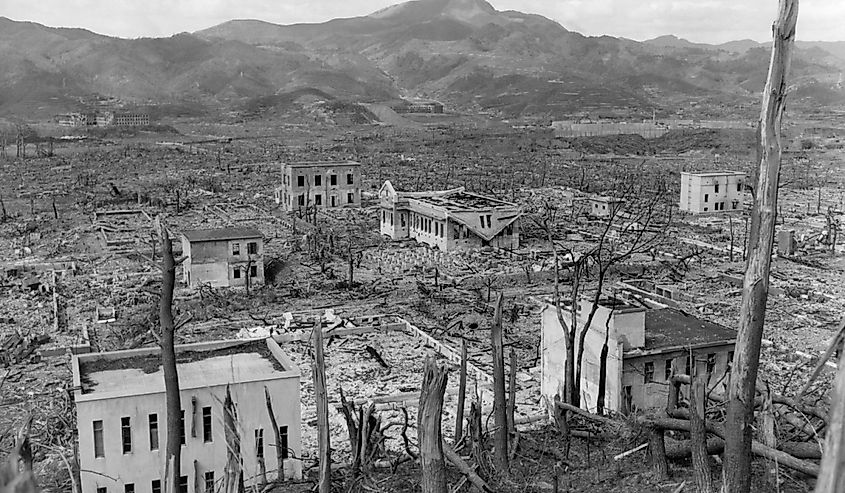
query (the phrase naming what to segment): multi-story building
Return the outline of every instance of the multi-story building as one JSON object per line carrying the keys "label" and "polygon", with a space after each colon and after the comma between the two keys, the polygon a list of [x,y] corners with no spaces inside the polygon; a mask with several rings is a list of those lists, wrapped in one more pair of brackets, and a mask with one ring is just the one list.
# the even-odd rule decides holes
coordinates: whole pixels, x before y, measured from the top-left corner
{"label": "multi-story building", "polygon": [[380,207],[380,232],[394,240],[412,239],[443,251],[491,246],[507,249],[519,248],[519,220],[522,215],[521,209],[515,204],[467,192],[462,188],[444,191],[424,192],[397,192],[388,180],[379,191]]}
{"label": "multi-story building", "polygon": [[193,288],[205,284],[216,287],[256,286],[264,283],[263,240],[260,232],[253,228],[224,228],[205,230],[190,230],[182,232],[182,252],[186,257],[183,263],[183,278],[188,286]]}
{"label": "multi-story building", "polygon": [[680,210],[696,214],[739,210],[743,208],[744,192],[746,174],[741,172],[727,171],[711,171],[707,172],[681,172]]}
{"label": "multi-story building", "polygon": [[361,206],[361,184],[360,163],[353,161],[316,161],[312,162],[282,163],[282,182],[275,192],[275,200],[283,209],[289,211],[310,208],[348,208]]}
{"label": "multi-story building", "polygon": [[[228,390],[235,405],[245,484],[250,485],[259,482],[262,461],[268,480],[278,479],[279,466],[275,446],[277,442],[273,422],[277,425],[285,478],[301,478],[300,371],[275,341],[269,339],[221,341],[176,346],[180,389],[182,443],[180,481],[184,493],[203,493],[221,490],[227,458],[223,404]],[[167,428],[165,388],[159,347],[73,356],[72,366],[82,493],[160,493],[163,489]],[[270,395],[274,416],[272,420],[265,399],[265,391]]]}
{"label": "multi-story building", "polygon": [[150,125],[150,118],[149,114],[143,113],[115,113],[113,116],[113,120],[112,124],[118,126],[146,126]]}
{"label": "multi-story building", "polygon": [[[692,365],[715,381],[729,371],[734,349],[736,331],[708,321],[704,321],[675,308],[646,308],[614,298],[605,298],[601,300],[585,336],[583,362],[580,383],[581,407],[592,411],[596,409],[602,364],[601,359],[602,348],[606,340],[608,348],[605,361],[605,392],[604,409],[613,412],[629,413],[639,409],[662,408],[666,406],[669,385],[667,383],[673,374],[690,374]],[[541,311],[541,373],[541,392],[552,403],[555,395],[563,395],[566,360],[566,337],[553,304],[545,304]],[[592,306],[590,301],[582,300],[577,308],[576,317],[579,329],[585,326]],[[568,325],[571,318],[570,307],[563,307],[563,317]],[[579,351],[576,340],[575,355]]]}

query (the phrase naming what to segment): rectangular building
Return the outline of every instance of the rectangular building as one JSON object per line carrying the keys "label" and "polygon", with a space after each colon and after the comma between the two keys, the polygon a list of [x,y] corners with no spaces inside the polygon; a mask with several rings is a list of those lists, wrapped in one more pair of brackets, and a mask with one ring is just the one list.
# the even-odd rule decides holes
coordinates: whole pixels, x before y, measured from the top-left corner
{"label": "rectangular building", "polygon": [[[581,408],[592,411],[596,410],[601,370],[601,352],[606,339],[608,346],[605,371],[605,410],[627,414],[634,411],[666,407],[669,387],[668,381],[673,374],[690,374],[693,363],[713,381],[720,379],[730,367],[737,331],[708,321],[704,321],[675,308],[650,309],[632,305],[615,298],[606,298],[601,300],[585,338],[583,364],[580,383]],[[566,336],[552,304],[546,304],[541,310],[541,373],[541,392],[552,403],[556,394],[563,395],[566,358]],[[592,302],[581,300],[576,315],[579,329],[584,326],[592,306]],[[563,307],[565,321],[571,320],[570,309]],[[688,359],[690,348],[693,354],[693,360]],[[579,351],[576,338],[575,355]]]}
{"label": "rectangular building", "polygon": [[452,190],[431,192],[397,192],[388,180],[379,191],[380,207],[380,232],[394,240],[412,239],[443,251],[478,248],[489,246],[507,249],[519,248],[519,220],[522,210],[515,204],[467,192],[462,188]]}
{"label": "rectangular building", "polygon": [[275,200],[284,210],[289,211],[315,207],[319,209],[361,207],[361,182],[360,163],[353,161],[316,161],[310,162],[282,163],[282,185],[276,189]]}
{"label": "rectangular building", "polygon": [[215,287],[232,287],[260,285],[264,283],[263,240],[260,232],[253,228],[222,228],[206,230],[190,230],[182,232],[182,250],[186,258],[183,262],[183,278],[188,286],[192,288],[205,284]]}
{"label": "rectangular building", "polygon": [[[301,458],[300,371],[275,342],[269,340],[221,341],[176,346],[182,411],[182,446],[180,479],[185,493],[196,493],[222,490],[227,453],[223,422],[223,403],[228,389],[237,411],[237,420],[246,485],[256,484],[262,459],[269,480],[277,480],[279,467],[275,448],[276,436],[265,400],[265,389],[270,395],[283,449],[284,477],[301,478]],[[167,427],[164,381],[158,347],[73,356],[72,364],[74,395],[77,417],[78,451],[82,493],[159,493],[163,490]]]}
{"label": "rectangular building", "polygon": [[587,198],[586,200],[589,206],[588,214],[592,216],[601,218],[616,217],[617,213],[624,207],[625,200],[618,198],[606,196],[600,196],[596,195]]}
{"label": "rectangular building", "polygon": [[680,210],[696,214],[739,210],[743,208],[746,174],[741,172],[727,171],[711,171],[707,172],[681,172]]}

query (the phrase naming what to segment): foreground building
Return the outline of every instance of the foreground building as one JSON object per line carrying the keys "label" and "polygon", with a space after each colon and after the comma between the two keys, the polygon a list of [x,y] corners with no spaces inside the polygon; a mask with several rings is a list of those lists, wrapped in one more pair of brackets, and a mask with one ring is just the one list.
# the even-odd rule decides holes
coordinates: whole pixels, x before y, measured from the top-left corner
{"label": "foreground building", "polygon": [[259,285],[264,283],[263,240],[260,232],[253,228],[222,228],[206,230],[190,230],[182,232],[182,251],[186,258],[183,262],[183,278],[188,287],[195,288],[205,284],[215,287],[234,287]]}
{"label": "foreground building", "polygon": [[686,211],[695,214],[737,210],[742,208],[744,197],[744,186],[746,178],[745,173],[730,171],[711,171],[707,172],[681,172],[681,186],[679,207],[681,211]]}
{"label": "foreground building", "polygon": [[[614,298],[602,299],[586,335],[580,385],[582,409],[596,411],[601,365],[601,353],[607,331],[608,348],[606,363],[605,411],[627,414],[639,410],[665,407],[669,388],[668,381],[672,374],[690,374],[692,363],[689,358],[690,348],[699,371],[709,373],[711,379],[718,379],[728,371],[733,355],[736,332],[718,324],[701,320],[675,308],[649,309],[629,304]],[[542,333],[541,392],[551,403],[556,395],[563,395],[566,358],[566,336],[552,304],[545,304],[541,312]],[[582,299],[577,310],[578,330],[585,325],[592,303]],[[569,307],[564,307],[564,318],[567,324],[571,320]]]}
{"label": "foreground building", "polygon": [[[241,341],[221,341],[176,346],[182,410],[181,492],[196,493],[221,490],[227,458],[223,421],[223,405],[227,387],[236,406],[243,464],[243,477],[247,485],[257,483],[261,459],[271,481],[277,478],[278,462],[275,449],[276,437],[265,401],[265,389],[270,395],[283,449],[284,477],[297,479],[301,477],[301,458],[300,413],[300,371],[272,339]],[[78,449],[82,491],[86,493],[159,493],[163,490],[167,422],[163,376],[158,348],[75,355],[72,361],[74,393],[77,417]]]}
{"label": "foreground building", "polygon": [[506,249],[519,248],[519,219],[522,213],[519,207],[515,204],[467,192],[462,188],[444,191],[428,192],[397,192],[388,180],[379,191],[380,207],[380,232],[394,240],[412,239],[443,251],[478,248],[490,246]]}
{"label": "foreground building", "polygon": [[309,162],[286,163],[282,164],[282,185],[275,190],[275,200],[285,211],[290,211],[314,207],[322,209],[331,208],[361,207],[361,184],[360,163],[353,161],[315,161]]}

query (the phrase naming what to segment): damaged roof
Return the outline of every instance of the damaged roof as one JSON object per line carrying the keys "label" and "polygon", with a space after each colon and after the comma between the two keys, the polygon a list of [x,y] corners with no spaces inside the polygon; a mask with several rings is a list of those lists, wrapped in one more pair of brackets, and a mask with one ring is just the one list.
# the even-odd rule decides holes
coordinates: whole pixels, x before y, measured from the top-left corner
{"label": "damaged roof", "polygon": [[242,239],[261,238],[262,234],[256,228],[221,228],[219,229],[189,230],[182,231],[182,235],[191,242],[223,241],[225,240]]}
{"label": "damaged roof", "polygon": [[647,310],[645,314],[645,335],[646,343],[643,350],[647,351],[683,347],[692,347],[731,343],[735,342],[737,332],[729,328],[706,320],[702,320],[683,311],[673,308]]}

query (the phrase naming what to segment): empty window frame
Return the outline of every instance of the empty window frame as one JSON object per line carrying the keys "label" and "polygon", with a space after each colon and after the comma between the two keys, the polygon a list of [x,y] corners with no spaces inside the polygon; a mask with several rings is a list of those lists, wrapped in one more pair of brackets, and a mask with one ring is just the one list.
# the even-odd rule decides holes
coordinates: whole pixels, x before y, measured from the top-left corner
{"label": "empty window frame", "polygon": [[334,195],[332,195],[330,199],[331,208],[337,206],[337,197]]}
{"label": "empty window frame", "polygon": [[240,279],[241,277],[241,272],[240,267],[236,266],[233,269],[233,279]]}
{"label": "empty window frame", "polygon": [[180,416],[180,420],[179,424],[180,430],[180,443],[181,445],[185,445],[186,441],[185,428],[185,411],[181,409]]}
{"label": "empty window frame", "polygon": [[259,428],[254,430],[255,444],[255,448],[256,458],[260,459],[264,457],[264,448],[263,429]]}
{"label": "empty window frame", "polygon": [[253,265],[254,266],[250,266],[250,268],[249,273],[250,277],[254,278],[258,276],[257,266]]}
{"label": "empty window frame", "polygon": [[734,358],[734,351],[730,351],[729,350],[727,359],[726,368],[727,371],[731,371],[732,366],[732,362]]}
{"label": "empty window frame", "polygon": [[330,185],[332,186],[336,186],[337,184],[337,175],[333,174],[331,175],[330,176]]}
{"label": "empty window frame", "polygon": [[645,385],[654,381],[654,362],[645,362],[644,367],[644,379],[643,381]]}
{"label": "empty window frame", "polygon": [[354,175],[351,173],[347,173],[347,185],[353,185],[354,183]]}
{"label": "empty window frame", "polygon": [[322,205],[322,195],[320,194],[315,194],[314,200],[315,204],[315,205],[319,206]]}
{"label": "empty window frame", "polygon": [[104,457],[104,437],[103,420],[94,420],[93,423],[94,452],[94,456],[98,458]]}
{"label": "empty window frame", "polygon": [[258,254],[258,243],[256,242],[249,242],[247,245],[247,253],[250,255],[254,255]]}
{"label": "empty window frame", "polygon": [[704,194],[704,202],[708,202],[709,200],[709,194]]}
{"label": "empty window frame", "polygon": [[713,373],[715,369],[716,359],[716,354],[714,353],[709,353],[708,355],[707,353],[706,366],[706,371],[708,375],[714,374]]}
{"label": "empty window frame", "polygon": [[715,190],[714,188],[715,193],[719,193],[720,187],[720,186],[717,182],[715,185]]}
{"label": "empty window frame", "polygon": [[204,473],[204,479],[205,493],[214,493],[214,484],[215,480],[214,475],[214,471],[208,471]]}
{"label": "empty window frame", "polygon": [[281,452],[282,459],[286,459],[289,458],[289,441],[288,426],[284,425],[279,427],[279,431]]}
{"label": "empty window frame", "polygon": [[492,215],[487,215],[486,217],[487,223],[487,227],[490,228],[492,227],[491,216]]}
{"label": "empty window frame", "polygon": [[297,186],[301,187],[305,185],[305,179],[304,175],[300,175],[298,176],[297,177]]}
{"label": "empty window frame", "polygon": [[150,450],[158,450],[159,446],[159,442],[158,423],[157,414],[149,414],[148,418],[149,424],[149,434]]}
{"label": "empty window frame", "polygon": [[124,493],[135,493],[134,484],[135,483],[128,483],[124,485]]}
{"label": "empty window frame", "polygon": [[105,487],[97,487],[96,489],[96,493],[107,493],[107,488]]}
{"label": "empty window frame", "polygon": [[203,407],[202,410],[203,434],[203,440],[206,444],[213,441],[212,426],[212,409],[209,405],[209,407]]}
{"label": "empty window frame", "polygon": [[179,481],[179,493],[188,493],[188,476],[186,475],[184,476],[180,476]]}
{"label": "empty window frame", "polygon": [[161,493],[161,481],[159,480],[152,480],[151,483],[151,489],[152,493]]}
{"label": "empty window frame", "polygon": [[736,190],[737,192],[741,192],[742,190],[742,185],[741,183],[737,183]]}
{"label": "empty window frame", "polygon": [[673,360],[669,359],[665,361],[664,373],[664,377],[667,381],[671,378],[672,374],[672,366]]}
{"label": "empty window frame", "polygon": [[354,193],[350,192],[351,193],[347,193],[347,203],[349,204],[353,204],[355,201],[354,197]]}
{"label": "empty window frame", "polygon": [[298,197],[298,205],[300,206],[304,206],[305,204],[305,198],[304,194],[300,194]]}
{"label": "empty window frame", "polygon": [[319,175],[315,175],[314,180],[315,187],[316,186],[321,186],[322,184],[322,176],[318,174]]}
{"label": "empty window frame", "polygon": [[122,450],[125,455],[132,452],[131,424],[130,417],[121,417],[121,430]]}
{"label": "empty window frame", "polygon": [[233,242],[232,245],[232,256],[236,256],[240,255],[240,243],[238,242]]}

